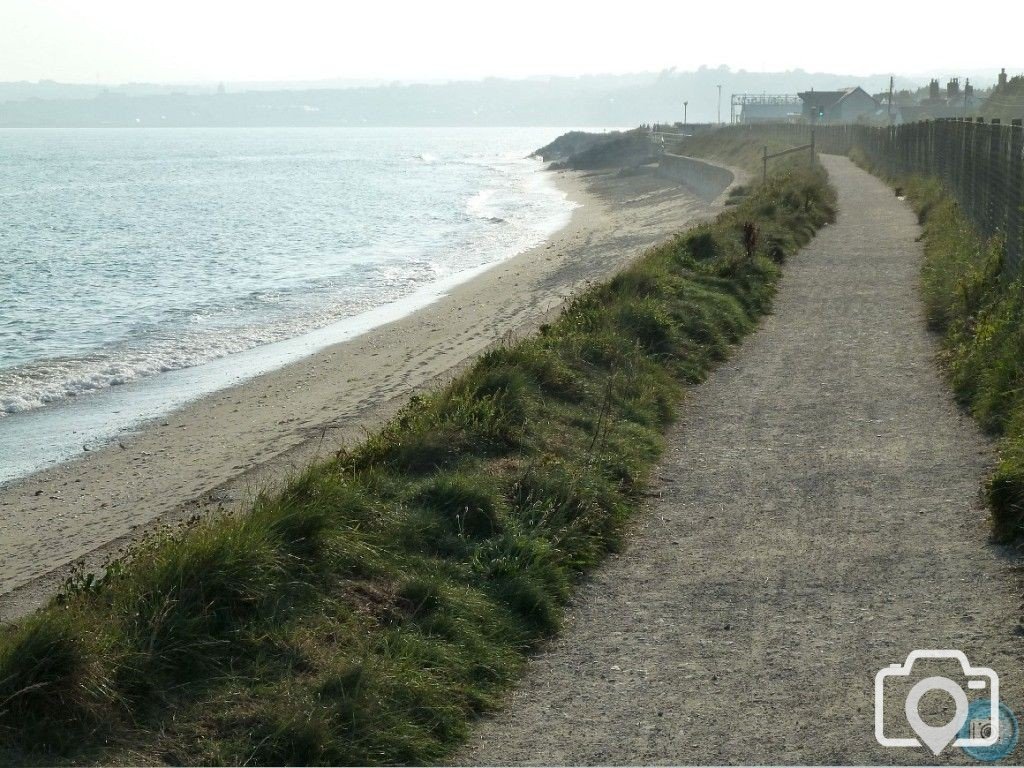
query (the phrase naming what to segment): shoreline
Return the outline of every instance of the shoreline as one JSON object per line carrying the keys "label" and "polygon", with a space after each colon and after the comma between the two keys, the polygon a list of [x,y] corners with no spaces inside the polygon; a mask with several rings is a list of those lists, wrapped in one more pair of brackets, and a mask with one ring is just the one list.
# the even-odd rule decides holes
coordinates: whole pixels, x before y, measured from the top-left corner
{"label": "shoreline", "polygon": [[87,571],[93,571],[155,526],[182,524],[196,514],[245,508],[258,491],[270,490],[316,460],[358,440],[393,414],[412,394],[446,378],[503,337],[530,332],[559,309],[576,288],[617,271],[649,245],[718,210],[676,184],[647,174],[628,176],[556,172],[553,180],[577,206],[567,224],[543,243],[495,265],[444,293],[439,299],[397,319],[231,387],[202,397],[106,446],[0,487],[0,537],[6,548],[0,567],[0,618],[12,619],[37,607],[62,584],[76,561]]}
{"label": "shoreline", "polygon": [[[0,467],[0,490],[50,469],[82,458],[82,454],[119,442],[203,398],[242,385],[248,381],[303,360],[333,346],[351,341],[381,326],[398,321],[442,299],[460,286],[515,255],[479,266],[470,267],[421,286],[405,296],[290,338],[270,342],[196,364],[137,379],[122,386],[110,386],[91,392],[85,397],[73,397],[19,414],[1,417],[19,419],[18,430],[12,434],[3,434],[4,421],[0,421],[0,435],[15,444],[21,434],[49,434],[52,442],[15,454],[8,465]],[[564,224],[544,239],[544,243],[564,228]],[[81,428],[82,423],[93,425],[88,429]]]}

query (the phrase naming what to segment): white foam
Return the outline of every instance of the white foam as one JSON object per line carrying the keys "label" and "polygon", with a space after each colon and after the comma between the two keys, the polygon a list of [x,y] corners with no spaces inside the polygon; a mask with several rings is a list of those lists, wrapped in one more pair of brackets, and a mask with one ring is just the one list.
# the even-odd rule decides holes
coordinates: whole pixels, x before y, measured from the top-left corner
{"label": "white foam", "polygon": [[465,207],[467,213],[474,217],[488,220],[500,218],[500,211],[494,200],[497,190],[493,188],[488,188],[479,191],[467,200]]}

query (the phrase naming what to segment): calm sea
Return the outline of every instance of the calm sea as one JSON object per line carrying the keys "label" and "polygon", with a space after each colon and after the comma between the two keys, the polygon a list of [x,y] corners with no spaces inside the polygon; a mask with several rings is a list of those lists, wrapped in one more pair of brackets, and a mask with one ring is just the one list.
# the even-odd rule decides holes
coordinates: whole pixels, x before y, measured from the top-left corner
{"label": "calm sea", "polygon": [[572,206],[526,154],[563,132],[558,129],[115,129],[91,130],[0,131],[0,483],[61,460],[193,398],[286,363],[434,300],[452,285],[539,242],[566,223]]}

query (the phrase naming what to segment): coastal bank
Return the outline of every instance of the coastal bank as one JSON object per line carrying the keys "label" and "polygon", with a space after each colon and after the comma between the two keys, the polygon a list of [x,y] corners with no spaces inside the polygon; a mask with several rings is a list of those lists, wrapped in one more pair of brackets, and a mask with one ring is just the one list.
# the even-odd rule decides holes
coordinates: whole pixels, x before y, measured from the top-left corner
{"label": "coastal bank", "polygon": [[491,345],[510,335],[529,333],[559,310],[565,299],[582,286],[616,272],[648,246],[717,210],[680,185],[645,173],[620,177],[615,170],[603,173],[551,172],[555,182],[578,205],[568,225],[546,242],[484,272],[423,309],[282,368],[205,397],[148,424],[105,447],[82,452],[80,457],[0,488],[0,538],[5,544],[0,566],[0,617],[14,618],[43,603],[70,576],[73,562],[83,572],[100,572],[104,562],[158,526],[175,526],[203,513],[246,509],[259,492],[270,492],[311,463],[354,444],[398,409],[412,394],[442,380]]}

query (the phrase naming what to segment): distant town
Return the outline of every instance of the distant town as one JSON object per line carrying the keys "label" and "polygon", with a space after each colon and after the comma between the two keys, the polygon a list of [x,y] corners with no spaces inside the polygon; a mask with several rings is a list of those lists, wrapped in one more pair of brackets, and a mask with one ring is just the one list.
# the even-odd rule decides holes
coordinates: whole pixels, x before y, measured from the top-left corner
{"label": "distant town", "polygon": [[995,85],[983,90],[976,89],[968,78],[950,77],[944,85],[934,77],[927,86],[915,90],[895,88],[891,79],[889,91],[870,93],[859,85],[833,90],[808,90],[792,94],[733,94],[730,100],[730,122],[748,124],[771,122],[794,122],[816,124],[866,123],[880,125],[895,125],[923,120],[979,116],[988,116],[997,119],[1006,112],[1012,117],[1024,117],[1024,75],[1009,77],[1004,67],[999,73]]}

